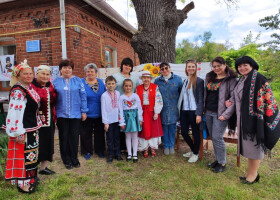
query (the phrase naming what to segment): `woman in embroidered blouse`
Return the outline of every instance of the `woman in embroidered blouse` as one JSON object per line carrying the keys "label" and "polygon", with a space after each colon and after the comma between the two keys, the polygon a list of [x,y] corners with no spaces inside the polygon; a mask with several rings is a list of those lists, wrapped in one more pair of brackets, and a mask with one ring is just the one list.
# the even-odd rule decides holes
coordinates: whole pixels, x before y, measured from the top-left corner
{"label": "woman in embroidered blouse", "polygon": [[239,153],[248,159],[248,167],[247,174],[243,177],[239,177],[243,184],[252,184],[258,182],[260,178],[258,171],[260,163],[264,156],[264,150],[267,149],[271,150],[279,139],[280,133],[280,129],[279,120],[280,116],[278,107],[270,86],[265,77],[259,73],[257,71],[259,67],[255,60],[248,56],[244,56],[236,60],[235,65],[236,71],[241,75],[242,75],[234,91],[233,97],[227,103],[233,102],[231,106],[236,108],[237,120],[237,131],[239,139]]}
{"label": "woman in embroidered blouse", "polygon": [[93,154],[92,141],[92,134],[94,128],[94,150],[97,155],[102,158],[104,157],[105,145],[105,141],[104,124],[102,123],[101,108],[101,95],[106,91],[106,87],[101,79],[97,78],[98,68],[94,63],[90,63],[85,66],[84,69],[86,77],[82,79],[83,84],[84,84],[87,96],[87,108],[88,106],[87,119],[82,123],[81,140],[81,152],[84,156],[86,160],[90,159],[91,155]]}
{"label": "woman in embroidered blouse", "polygon": [[[132,92],[136,92],[136,88],[139,84],[139,77],[130,73],[133,71],[133,63],[132,59],[128,58],[124,58],[121,63],[120,70],[121,71],[113,75],[117,82],[116,90],[120,92],[120,95],[124,94],[123,86],[123,82],[125,79],[129,79],[132,80],[133,84],[133,87]],[[121,133],[120,137],[120,149],[123,153],[126,149],[125,135]]]}
{"label": "woman in embroidered blouse", "polygon": [[31,193],[35,192],[37,183],[37,171],[38,149],[39,143],[38,130],[42,125],[38,112],[40,97],[31,86],[34,75],[31,67],[29,67],[25,59],[25,62],[14,67],[10,83],[11,88],[10,93],[10,99],[7,118],[6,121],[6,132],[10,137],[8,147],[7,162],[5,178],[7,180],[11,180],[13,185],[17,183],[18,191],[24,193]]}
{"label": "woman in embroidered blouse", "polygon": [[71,169],[74,167],[80,167],[80,163],[77,156],[78,151],[80,128],[81,118],[83,122],[87,118],[86,114],[88,110],[87,105],[87,99],[85,89],[81,79],[73,75],[72,72],[74,68],[74,64],[72,60],[66,59],[60,62],[59,69],[62,77],[57,77],[53,82],[54,87],[57,94],[56,110],[57,118],[57,124],[59,132],[59,136],[60,152],[62,160],[64,164],[67,169]]}
{"label": "woman in embroidered blouse", "polygon": [[228,120],[231,116],[231,108],[227,108],[225,105],[226,100],[228,100],[232,95],[235,86],[237,82],[237,73],[227,66],[225,60],[221,57],[217,57],[211,62],[212,68],[212,72],[207,73],[206,77],[205,84],[206,85],[204,94],[205,110],[205,115],[207,127],[210,135],[212,139],[216,160],[212,163],[207,165],[211,168],[214,173],[223,172],[226,170],[226,148],[225,143],[223,138],[228,122]]}
{"label": "woman in embroidered blouse", "polygon": [[151,83],[152,76],[149,71],[143,71],[141,78],[144,83],[137,87],[137,93],[141,101],[143,112],[143,122],[142,131],[138,134],[139,140],[138,138],[139,143],[138,148],[139,151],[144,151],[144,158],[148,157],[148,150],[150,146],[152,157],[155,157],[156,155],[155,149],[158,149],[158,145],[161,144],[161,136],[163,136],[163,132],[161,122],[160,115],[159,115],[163,106],[163,101],[158,86],[155,84]]}
{"label": "woman in embroidered blouse", "polygon": [[[204,86],[204,82],[201,78],[197,77],[197,65],[195,60],[191,59],[186,61],[186,65],[185,72],[188,78],[183,82],[183,86],[180,95],[178,103],[178,107],[180,114],[181,131],[182,135],[189,146],[191,151],[182,155],[189,158],[188,162],[193,163],[197,161],[198,159],[199,148],[201,139],[200,136],[200,132],[199,127],[202,120],[203,110],[204,106],[203,102]],[[193,140],[191,138],[188,133],[189,133],[189,127],[191,124]]]}
{"label": "woman in embroidered blouse", "polygon": [[50,175],[56,173],[48,168],[47,169],[48,161],[52,162],[54,151],[54,137],[56,117],[55,110],[56,93],[55,93],[53,85],[50,81],[50,76],[51,74],[50,67],[45,65],[41,65],[37,68],[36,75],[37,77],[33,79],[32,84],[33,89],[38,93],[41,99],[40,104],[39,112],[43,126],[39,130],[39,153],[38,162],[41,162],[41,166],[40,169],[39,174],[46,175]]}

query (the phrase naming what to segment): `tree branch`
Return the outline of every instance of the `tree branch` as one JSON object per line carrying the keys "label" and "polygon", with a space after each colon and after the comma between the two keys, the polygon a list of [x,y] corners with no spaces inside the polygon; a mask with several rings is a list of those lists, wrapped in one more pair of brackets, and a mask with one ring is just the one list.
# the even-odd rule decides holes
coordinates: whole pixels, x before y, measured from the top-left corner
{"label": "tree branch", "polygon": [[183,11],[186,16],[190,10],[191,12],[192,8],[193,10],[195,6],[193,1],[191,2],[185,6],[182,10]]}

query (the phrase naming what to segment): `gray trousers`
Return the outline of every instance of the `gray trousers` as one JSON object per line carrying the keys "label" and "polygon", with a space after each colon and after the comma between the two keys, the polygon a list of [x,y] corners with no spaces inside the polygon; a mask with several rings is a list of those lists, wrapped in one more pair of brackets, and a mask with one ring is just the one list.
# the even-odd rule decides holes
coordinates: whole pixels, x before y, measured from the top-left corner
{"label": "gray trousers", "polygon": [[206,111],[205,116],[206,120],[206,124],[211,138],[212,138],[212,141],[214,149],[215,157],[219,164],[226,164],[226,148],[225,143],[223,138],[228,122],[228,120],[223,121],[219,120],[216,112]]}

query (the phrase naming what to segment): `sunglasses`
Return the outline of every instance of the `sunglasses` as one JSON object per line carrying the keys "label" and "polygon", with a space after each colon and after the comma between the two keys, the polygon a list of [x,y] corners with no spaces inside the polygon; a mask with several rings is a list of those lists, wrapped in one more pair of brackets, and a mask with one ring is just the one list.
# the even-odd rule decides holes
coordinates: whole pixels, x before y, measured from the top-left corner
{"label": "sunglasses", "polygon": [[170,67],[163,67],[159,69],[162,71],[168,70],[168,68]]}

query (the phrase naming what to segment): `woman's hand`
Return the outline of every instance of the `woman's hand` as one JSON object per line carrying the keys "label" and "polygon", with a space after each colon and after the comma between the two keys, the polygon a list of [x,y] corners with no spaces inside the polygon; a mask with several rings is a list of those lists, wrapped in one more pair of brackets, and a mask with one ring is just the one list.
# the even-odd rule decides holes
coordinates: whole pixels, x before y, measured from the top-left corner
{"label": "woman's hand", "polygon": [[87,118],[87,114],[86,113],[82,113],[82,121],[85,121]]}
{"label": "woman's hand", "polygon": [[125,125],[121,125],[123,126],[120,126],[121,130],[125,130]]}
{"label": "woman's hand", "polygon": [[196,116],[196,124],[200,124],[202,120],[202,117],[200,116]]}
{"label": "woman's hand", "polygon": [[23,134],[21,135],[16,138],[16,142],[20,144],[24,144],[25,142],[25,134]]}
{"label": "woman's hand", "polygon": [[156,120],[158,119],[158,114],[154,113],[153,119]]}
{"label": "woman's hand", "polygon": [[108,132],[109,124],[104,124],[104,128],[105,132]]}
{"label": "woman's hand", "polygon": [[218,119],[222,121],[225,121],[227,119],[223,117],[225,116],[220,116]]}
{"label": "woman's hand", "polygon": [[140,121],[140,125],[142,128],[143,123],[144,122]]}
{"label": "woman's hand", "polygon": [[232,102],[228,100],[226,102],[225,100],[225,105],[226,107],[230,107],[232,104]]}

